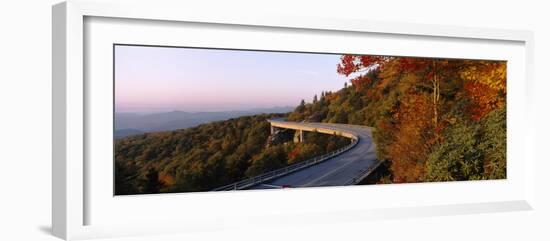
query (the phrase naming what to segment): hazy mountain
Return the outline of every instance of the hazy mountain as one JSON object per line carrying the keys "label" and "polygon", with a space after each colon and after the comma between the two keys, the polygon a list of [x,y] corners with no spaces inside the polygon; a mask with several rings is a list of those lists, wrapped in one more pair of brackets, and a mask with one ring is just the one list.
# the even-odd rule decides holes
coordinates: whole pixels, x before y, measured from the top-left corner
{"label": "hazy mountain", "polygon": [[295,107],[275,107],[271,108],[262,108],[238,111],[203,112],[194,112],[176,111],[156,113],[141,113],[125,112],[115,113],[115,138],[119,138],[132,135],[141,134],[147,132],[164,131],[188,128],[214,121],[225,120],[237,117],[267,113],[285,113],[293,111]]}
{"label": "hazy mountain", "polygon": [[115,139],[124,137],[134,135],[142,134],[145,132],[140,130],[134,129],[116,129],[114,135]]}

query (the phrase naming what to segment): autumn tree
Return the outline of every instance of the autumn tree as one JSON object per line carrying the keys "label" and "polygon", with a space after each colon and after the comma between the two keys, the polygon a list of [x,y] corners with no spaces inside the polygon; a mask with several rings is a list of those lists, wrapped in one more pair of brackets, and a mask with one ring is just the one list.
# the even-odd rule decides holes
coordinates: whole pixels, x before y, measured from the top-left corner
{"label": "autumn tree", "polygon": [[493,110],[503,107],[505,104],[506,98],[506,63],[501,61],[465,61],[464,66],[460,71],[461,78],[465,81],[464,90],[466,97],[470,99],[470,104],[466,107],[473,119],[480,120]]}
{"label": "autumn tree", "polygon": [[[340,62],[337,67],[337,72],[348,77],[355,74],[356,76],[351,79],[352,83],[359,88],[363,88],[372,80],[365,75],[372,71],[384,70],[384,72],[395,72],[391,77],[402,77],[406,75],[418,75],[415,85],[420,88],[430,89],[432,102],[431,104],[433,113],[432,118],[434,128],[438,128],[439,116],[439,112],[441,89],[441,72],[449,71],[449,61],[440,59],[401,57],[377,56],[355,55],[343,55]],[[425,85],[426,81],[430,85]]]}
{"label": "autumn tree", "polygon": [[[483,137],[482,132],[468,138],[460,138],[451,132],[460,124],[466,126],[477,126],[476,121],[485,121],[494,111],[502,109],[505,105],[506,85],[506,63],[502,61],[456,60],[427,58],[349,55],[343,55],[337,67],[337,72],[348,77],[358,93],[363,93],[363,108],[357,108],[354,104],[347,112],[347,122],[361,120],[356,118],[362,116],[365,124],[376,127],[374,138],[378,146],[378,155],[381,160],[387,160],[391,162],[390,168],[394,182],[414,182],[428,180],[445,180],[443,170],[451,170],[461,163],[462,173],[449,175],[458,180],[486,177],[490,166],[498,166],[494,170],[503,170],[501,163],[504,158],[500,155],[491,154],[486,144],[480,142],[473,146],[463,143],[473,139],[485,138],[495,140],[491,137]],[[466,165],[463,158],[472,157],[464,152],[469,148],[479,151],[479,156],[472,160],[476,165]],[[442,146],[449,146],[452,141],[458,145],[462,142],[466,149],[455,149],[459,152],[444,152]],[[494,161],[488,161],[487,156],[500,156]],[[494,128],[497,136],[504,129]],[[445,161],[449,161],[448,169],[443,168]],[[474,131],[479,129],[455,129]],[[440,174],[433,176],[437,169]],[[334,110],[335,115],[341,112]],[[501,174],[492,176],[504,176]]]}

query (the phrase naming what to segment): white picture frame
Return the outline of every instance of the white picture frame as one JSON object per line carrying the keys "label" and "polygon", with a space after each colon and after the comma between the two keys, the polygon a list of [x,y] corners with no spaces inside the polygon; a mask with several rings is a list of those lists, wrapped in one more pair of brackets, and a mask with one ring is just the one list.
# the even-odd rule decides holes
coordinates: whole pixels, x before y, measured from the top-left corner
{"label": "white picture frame", "polygon": [[[274,220],[287,220],[286,225],[298,224],[305,221],[324,222],[322,217],[331,216],[330,222],[391,218],[522,210],[533,209],[534,191],[534,136],[531,129],[516,127],[527,124],[527,119],[531,114],[529,108],[533,69],[533,35],[530,31],[489,29],[403,23],[359,21],[348,19],[326,19],[263,15],[209,15],[205,10],[199,11],[180,1],[153,2],[139,1],[100,1],[70,0],[53,6],[53,67],[53,115],[52,220],[53,234],[64,239],[77,239],[131,235],[181,232],[225,228],[235,224],[213,220],[228,216],[235,220],[253,219],[257,226],[266,225]],[[518,56],[518,61],[514,61],[517,71],[512,84],[517,87],[517,91],[510,94],[508,101],[514,112],[511,135],[515,138],[508,141],[518,172],[517,179],[483,185],[465,182],[457,184],[425,185],[420,184],[372,187],[367,188],[369,193],[402,192],[398,195],[414,195],[416,190],[434,193],[441,189],[466,190],[470,186],[475,187],[472,196],[462,200],[452,199],[429,202],[413,201],[406,203],[380,199],[370,208],[361,209],[352,202],[346,210],[333,207],[323,210],[319,206],[313,205],[301,210],[293,210],[284,204],[258,216],[253,215],[256,206],[250,204],[250,210],[240,213],[217,210],[219,214],[205,213],[206,218],[198,218],[201,207],[190,215],[196,219],[192,222],[177,218],[177,210],[160,221],[160,215],[153,212],[144,212],[144,217],[156,220],[156,225],[146,224],[140,225],[140,218],[110,223],[90,222],[89,217],[104,212],[95,216],[116,218],[117,214],[112,212],[116,203],[103,202],[90,210],[90,202],[95,199],[87,173],[92,166],[85,159],[90,153],[87,137],[91,120],[103,117],[99,115],[89,118],[90,104],[86,96],[87,88],[102,88],[86,85],[85,68],[90,67],[86,61],[90,50],[86,50],[86,19],[109,18],[127,21],[155,22],[149,28],[168,23],[221,25],[225,29],[250,27],[258,30],[275,29],[279,32],[299,30],[304,32],[313,31],[320,35],[352,33],[390,36],[394,38],[421,38],[427,40],[453,40],[458,47],[461,42],[475,41],[490,45],[497,42],[518,46],[513,55]],[[194,203],[207,205],[214,200],[225,200],[230,203],[245,199],[264,203],[273,200],[324,198],[323,192],[344,196],[355,193],[367,194],[364,187],[354,187],[344,191],[336,188],[326,189],[296,190],[280,192],[258,192],[170,195],[147,195],[138,199],[139,205],[160,203],[172,208],[175,200],[187,199]],[[513,186],[514,191],[495,193],[495,198],[485,198],[481,193],[496,189],[505,189]],[[133,207],[129,197],[119,205]],[[123,213],[130,214],[128,210],[119,210]],[[103,41],[116,41],[111,38]],[[498,58],[499,54],[495,53],[494,58]],[[126,28],[123,24],[117,28]],[[141,41],[157,41],[151,39]]]}

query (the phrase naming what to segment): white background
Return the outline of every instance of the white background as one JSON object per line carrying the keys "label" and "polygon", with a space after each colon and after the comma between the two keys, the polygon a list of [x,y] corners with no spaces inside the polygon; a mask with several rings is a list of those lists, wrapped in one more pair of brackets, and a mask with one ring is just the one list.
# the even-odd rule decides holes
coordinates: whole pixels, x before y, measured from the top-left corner
{"label": "white background", "polygon": [[[550,21],[544,1],[518,1],[510,3],[503,1],[406,1],[326,1],[252,1],[248,2],[232,0],[215,2],[202,1],[199,5],[209,9],[210,15],[220,11],[229,11],[244,14],[248,11],[271,12],[293,15],[374,20],[401,21],[482,27],[526,29],[535,31],[535,75],[536,107],[537,149],[538,153],[536,211],[426,218],[310,225],[304,224],[294,228],[255,230],[241,229],[197,233],[175,237],[161,237],[165,240],[179,240],[183,238],[197,240],[258,240],[304,239],[309,240],[362,240],[371,239],[476,240],[548,240],[550,236],[548,228],[550,221],[550,189],[545,184],[550,183],[548,177],[544,175],[550,166],[543,153],[549,132],[549,111],[545,90],[550,89],[546,70],[550,63],[548,59],[550,36]],[[0,112],[2,116],[0,120],[0,240],[57,240],[49,234],[51,214],[51,69],[51,5],[58,1],[36,0],[21,0],[8,3],[3,2],[0,12]],[[158,236],[119,240],[161,240]]]}

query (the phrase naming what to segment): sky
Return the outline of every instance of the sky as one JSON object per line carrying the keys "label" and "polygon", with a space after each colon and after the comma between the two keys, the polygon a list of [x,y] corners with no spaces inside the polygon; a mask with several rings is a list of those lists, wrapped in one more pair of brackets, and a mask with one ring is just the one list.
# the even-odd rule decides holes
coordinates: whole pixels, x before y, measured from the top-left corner
{"label": "sky", "polygon": [[294,53],[258,51],[182,48],[115,45],[115,111],[120,112],[128,112],[197,111],[222,111],[291,106],[296,106],[303,99],[310,103],[315,94],[319,95],[323,91],[335,91],[341,89],[346,81],[345,76],[337,74],[336,69],[341,55],[328,54]]}

